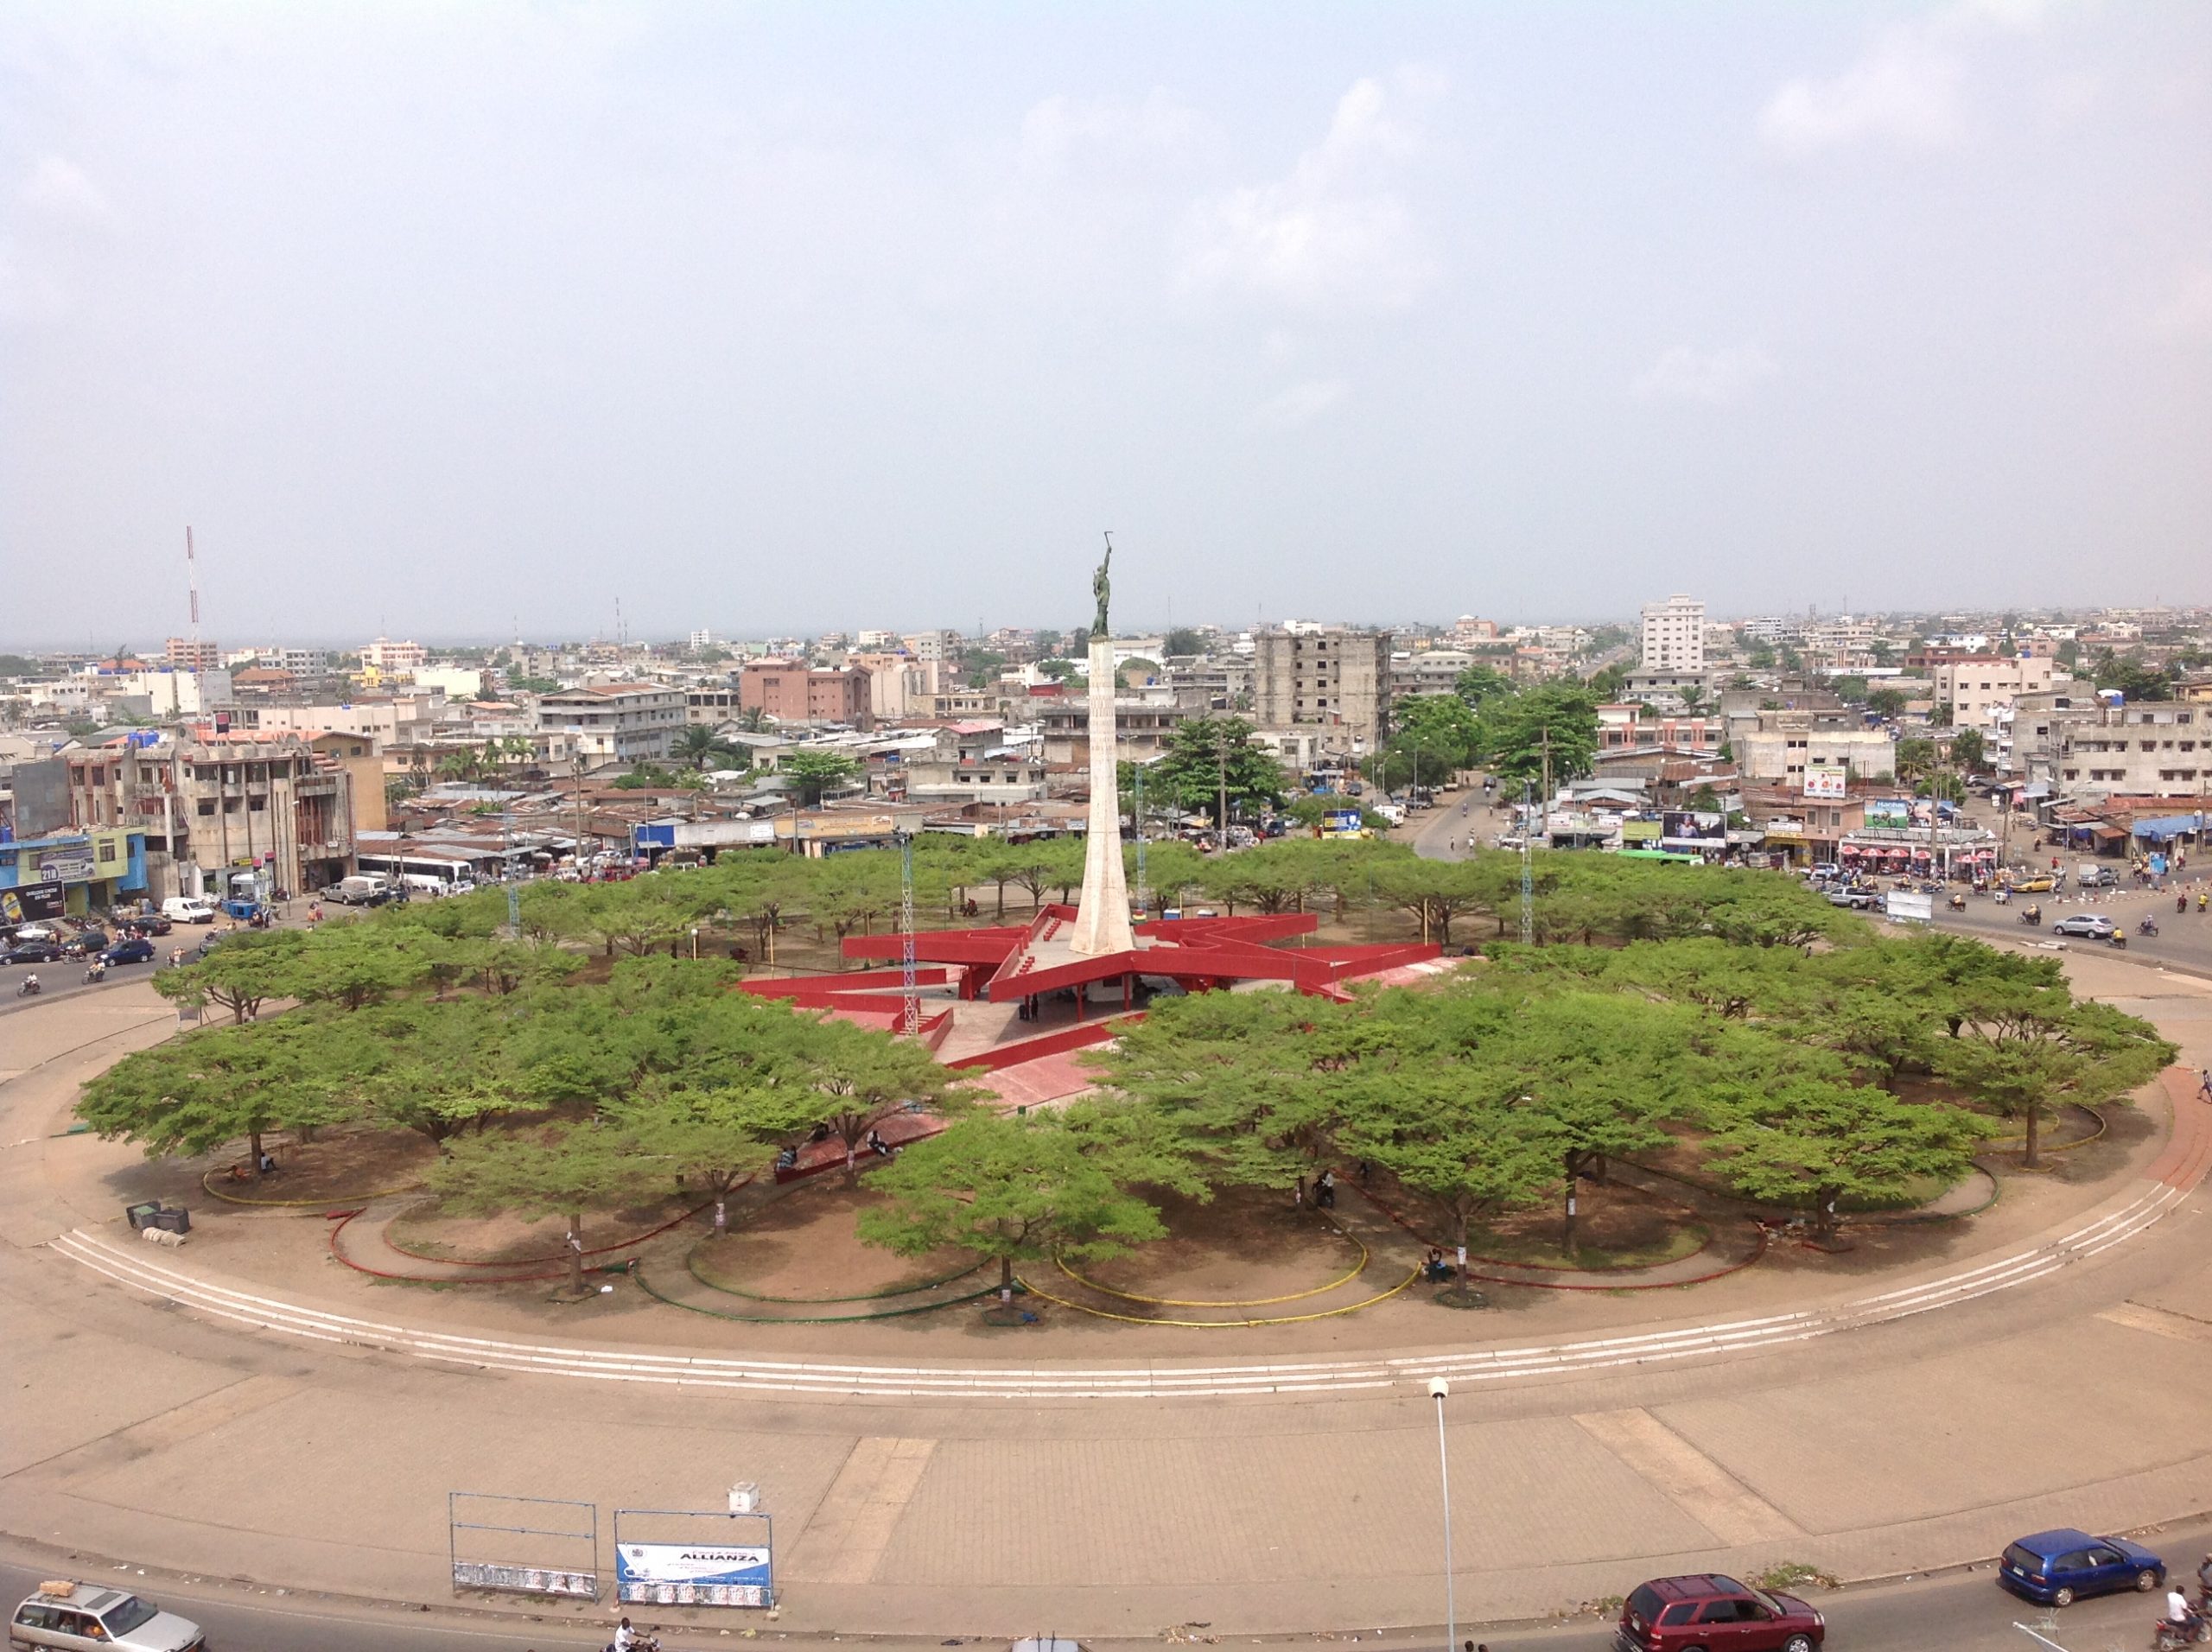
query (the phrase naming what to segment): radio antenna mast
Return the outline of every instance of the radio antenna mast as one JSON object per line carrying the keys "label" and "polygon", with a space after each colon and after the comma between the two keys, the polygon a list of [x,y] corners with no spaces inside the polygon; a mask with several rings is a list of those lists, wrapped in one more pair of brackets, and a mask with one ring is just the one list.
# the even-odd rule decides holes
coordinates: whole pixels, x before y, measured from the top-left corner
{"label": "radio antenna mast", "polygon": [[189,627],[193,667],[196,671],[200,666],[200,599],[195,550],[192,528],[188,524],[186,531],[189,594]]}

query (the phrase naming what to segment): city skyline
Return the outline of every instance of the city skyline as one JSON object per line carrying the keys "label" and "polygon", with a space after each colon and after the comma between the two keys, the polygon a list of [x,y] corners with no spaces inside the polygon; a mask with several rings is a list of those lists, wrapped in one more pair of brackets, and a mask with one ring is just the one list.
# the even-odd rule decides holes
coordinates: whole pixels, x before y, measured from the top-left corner
{"label": "city skyline", "polygon": [[1587,615],[1688,587],[1719,611],[1919,607],[2212,600],[2212,11],[1969,3],[1649,16],[1398,7],[1197,16],[553,10],[498,5],[448,12],[16,10],[0,27],[0,542],[14,575],[12,645],[74,645],[76,592],[93,572],[104,629],[144,637],[184,631],[183,529],[198,530],[209,634],[478,636],[608,632],[618,594],[632,634],[677,634],[705,621],[806,633],[893,608],[911,625],[1080,624],[1071,577],[1113,528],[1132,616],[1248,624],[1261,613]]}

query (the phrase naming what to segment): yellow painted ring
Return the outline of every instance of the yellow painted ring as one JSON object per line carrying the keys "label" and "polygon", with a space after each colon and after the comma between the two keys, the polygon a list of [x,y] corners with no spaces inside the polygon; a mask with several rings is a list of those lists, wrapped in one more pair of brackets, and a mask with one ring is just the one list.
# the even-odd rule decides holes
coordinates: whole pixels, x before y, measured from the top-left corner
{"label": "yellow painted ring", "polygon": [[1384,1301],[1404,1291],[1418,1280],[1421,1270],[1417,1265],[1402,1282],[1374,1296],[1344,1306],[1302,1314],[1219,1321],[1200,1321],[1150,1318],[1087,1306],[1045,1292],[1024,1279],[1018,1280],[1027,1293],[1045,1301],[1095,1317],[1131,1325],[1199,1329],[1252,1328],[1311,1322],[1348,1314]]}
{"label": "yellow painted ring", "polygon": [[266,1208],[330,1208],[393,1196],[409,1191],[418,1184],[366,1193],[341,1193],[311,1198],[270,1199],[248,1198],[224,1191],[212,1180],[217,1173],[212,1170],[203,1174],[201,1185],[209,1195],[227,1203],[245,1206]]}

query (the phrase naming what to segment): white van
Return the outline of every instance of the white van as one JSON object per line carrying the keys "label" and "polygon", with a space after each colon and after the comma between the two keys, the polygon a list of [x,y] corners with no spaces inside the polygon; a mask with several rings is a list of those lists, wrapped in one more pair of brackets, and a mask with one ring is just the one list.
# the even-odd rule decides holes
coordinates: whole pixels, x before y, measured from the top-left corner
{"label": "white van", "polygon": [[162,914],[174,924],[213,924],[217,915],[214,907],[204,899],[195,897],[170,897],[162,901]]}

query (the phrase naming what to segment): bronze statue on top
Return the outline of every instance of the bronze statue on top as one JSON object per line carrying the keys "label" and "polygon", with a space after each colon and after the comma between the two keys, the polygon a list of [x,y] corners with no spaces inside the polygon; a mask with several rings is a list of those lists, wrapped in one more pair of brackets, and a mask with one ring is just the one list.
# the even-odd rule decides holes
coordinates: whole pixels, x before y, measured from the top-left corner
{"label": "bronze statue on top", "polygon": [[1096,605],[1094,626],[1090,634],[1095,640],[1110,637],[1109,624],[1109,605],[1110,592],[1109,569],[1112,550],[1110,533],[1107,533],[1105,557],[1094,571],[1092,586]]}

